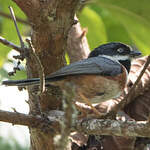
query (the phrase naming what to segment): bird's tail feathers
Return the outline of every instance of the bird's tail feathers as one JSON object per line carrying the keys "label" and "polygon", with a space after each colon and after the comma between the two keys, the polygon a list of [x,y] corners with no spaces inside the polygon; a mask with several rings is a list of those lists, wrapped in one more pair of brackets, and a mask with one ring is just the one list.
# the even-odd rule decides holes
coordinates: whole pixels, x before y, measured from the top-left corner
{"label": "bird's tail feathers", "polygon": [[18,80],[10,80],[4,81],[3,80],[2,85],[13,86],[17,86],[22,87],[20,86],[24,87],[23,86],[35,85],[39,85],[40,83],[40,79],[38,78],[32,78],[32,79]]}

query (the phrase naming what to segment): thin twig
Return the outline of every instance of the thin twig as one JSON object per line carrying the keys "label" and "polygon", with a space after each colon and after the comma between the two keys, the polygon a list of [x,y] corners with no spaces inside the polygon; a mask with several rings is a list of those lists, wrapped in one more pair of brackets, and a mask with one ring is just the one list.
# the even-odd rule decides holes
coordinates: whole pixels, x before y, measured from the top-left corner
{"label": "thin twig", "polygon": [[41,62],[39,58],[35,52],[35,50],[30,40],[28,39],[25,40],[28,42],[28,43],[31,51],[30,51],[35,60],[36,65],[37,63],[38,70],[40,81],[40,94],[42,94],[45,90],[45,78],[44,69]]}
{"label": "thin twig", "polygon": [[71,129],[77,118],[77,112],[75,106],[72,102],[73,102],[75,95],[75,89],[74,85],[71,84],[66,82],[65,86],[65,90],[63,90],[63,109],[65,112],[64,116],[64,120],[61,123],[61,137],[59,141],[58,142],[58,149],[56,150],[66,150],[66,146],[68,145],[68,138],[70,134],[71,130]]}
{"label": "thin twig", "polygon": [[[0,11],[0,16],[4,17],[8,19],[12,19],[12,17],[8,14],[4,12]],[[29,22],[20,18],[16,17],[17,22],[18,22],[22,23],[26,25],[30,25]]]}
{"label": "thin twig", "polygon": [[149,55],[146,62],[143,67],[143,68],[140,73],[137,79],[134,84],[131,88],[129,92],[122,101],[121,103],[121,107],[123,107],[126,103],[128,99],[128,98],[132,96],[135,90],[135,89],[142,77],[145,72],[145,71],[150,63],[150,55]]}
{"label": "thin twig", "polygon": [[0,42],[5,45],[9,47],[14,49],[20,53],[21,53],[23,49],[20,47],[11,42],[10,42],[4,38],[0,36]]}
{"label": "thin twig", "polygon": [[83,102],[89,106],[90,106],[93,111],[97,116],[101,116],[103,114],[100,114],[100,113],[91,103],[83,94],[79,92],[79,94]]}
{"label": "thin twig", "polygon": [[24,49],[25,48],[24,43],[22,39],[22,38],[17,25],[16,18],[14,14],[13,8],[10,6],[9,5],[9,9],[13,20],[15,25],[16,29],[20,42],[21,47]]}

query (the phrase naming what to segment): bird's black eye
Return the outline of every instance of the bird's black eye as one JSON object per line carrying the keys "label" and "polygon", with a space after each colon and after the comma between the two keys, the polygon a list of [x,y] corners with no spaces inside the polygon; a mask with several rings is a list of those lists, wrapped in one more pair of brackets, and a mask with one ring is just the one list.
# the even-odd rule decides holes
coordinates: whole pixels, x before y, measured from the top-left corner
{"label": "bird's black eye", "polygon": [[124,52],[124,49],[123,48],[119,48],[118,47],[117,52],[122,53]]}

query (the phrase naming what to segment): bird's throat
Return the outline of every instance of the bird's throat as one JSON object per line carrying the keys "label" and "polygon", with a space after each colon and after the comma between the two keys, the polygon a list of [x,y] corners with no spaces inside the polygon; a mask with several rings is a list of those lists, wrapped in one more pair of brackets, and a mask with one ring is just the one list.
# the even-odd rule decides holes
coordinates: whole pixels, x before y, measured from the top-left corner
{"label": "bird's throat", "polygon": [[127,59],[129,60],[119,60],[119,61],[126,69],[128,73],[129,73],[131,66],[131,60]]}

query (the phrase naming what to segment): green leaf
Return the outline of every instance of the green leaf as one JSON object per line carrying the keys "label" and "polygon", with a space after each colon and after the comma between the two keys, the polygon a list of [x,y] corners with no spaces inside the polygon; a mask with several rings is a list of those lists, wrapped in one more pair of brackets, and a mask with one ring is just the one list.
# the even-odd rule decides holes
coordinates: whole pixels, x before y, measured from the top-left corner
{"label": "green leaf", "polygon": [[115,19],[109,11],[105,9],[100,7],[101,6],[94,4],[96,3],[94,3],[89,6],[92,10],[93,10],[98,14],[99,14],[102,19],[104,23],[107,35],[108,42],[114,41],[118,41],[128,44],[132,44],[132,40],[130,36],[124,26],[116,19]]}
{"label": "green leaf", "polygon": [[104,24],[102,20],[99,15],[90,8],[86,7],[82,10],[82,11],[79,17],[80,22],[82,26],[83,27],[87,27],[88,29],[87,37],[88,39],[89,44],[91,49],[93,49],[97,46],[101,44],[106,42],[107,41],[107,37]]}

